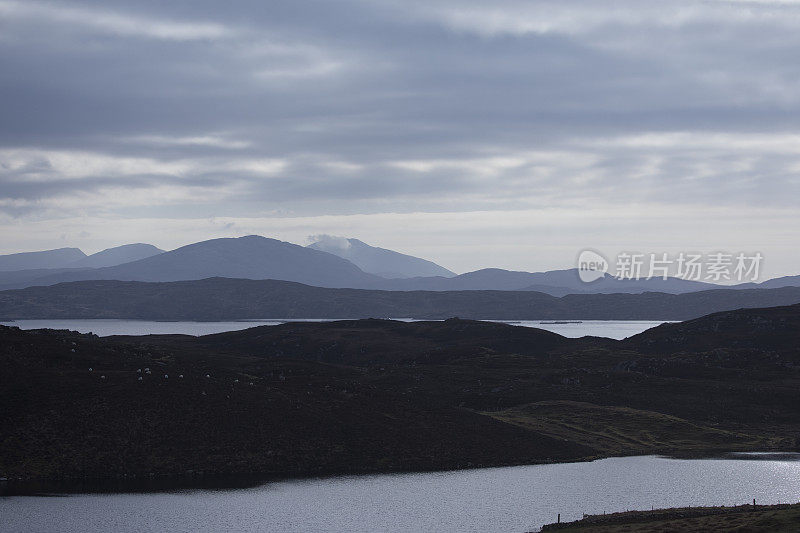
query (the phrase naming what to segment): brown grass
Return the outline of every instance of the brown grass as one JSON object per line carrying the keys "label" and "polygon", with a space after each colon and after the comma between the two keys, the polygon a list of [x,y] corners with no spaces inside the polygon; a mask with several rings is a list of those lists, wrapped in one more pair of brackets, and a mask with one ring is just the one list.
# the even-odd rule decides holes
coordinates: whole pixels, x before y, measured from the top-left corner
{"label": "brown grass", "polygon": [[560,439],[587,445],[607,455],[626,455],[648,453],[664,453],[672,450],[686,452],[719,449],[730,450],[747,450],[772,448],[779,445],[779,439],[762,437],[703,426],[677,417],[660,413],[624,407],[604,406],[572,401],[543,401],[524,405],[498,412],[486,413],[500,420]]}
{"label": "brown grass", "polygon": [[544,531],[592,533],[665,533],[669,532],[682,533],[726,532],[749,533],[763,532],[778,533],[794,533],[800,531],[800,504],[793,505],[761,506],[743,506],[732,508],[705,508],[677,509],[621,513],[597,517],[592,517],[579,521],[566,524],[545,526]]}

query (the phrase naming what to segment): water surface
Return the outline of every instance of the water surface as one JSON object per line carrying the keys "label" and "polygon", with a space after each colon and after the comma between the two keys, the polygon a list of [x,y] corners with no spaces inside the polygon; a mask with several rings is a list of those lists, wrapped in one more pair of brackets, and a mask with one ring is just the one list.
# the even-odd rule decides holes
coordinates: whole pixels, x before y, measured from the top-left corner
{"label": "water surface", "polygon": [[41,532],[61,531],[67,533],[177,531],[217,532],[224,531],[257,532],[520,532],[536,530],[561,514],[563,520],[575,520],[586,514],[682,506],[736,505],[753,501],[763,504],[797,502],[800,497],[800,463],[796,453],[759,457],[692,460],[678,460],[651,456],[605,459],[592,462],[465,470],[452,472],[340,477],[276,482],[249,489],[180,491],[168,493],[132,494],[89,494],[49,497],[0,497],[0,531]]}
{"label": "water surface", "polygon": [[[202,335],[239,330],[262,325],[276,325],[291,321],[302,321],[323,322],[329,319],[249,320],[206,322],[184,321],[157,321],[114,319],[47,319],[43,320],[21,320],[10,322],[0,322],[0,324],[17,326],[23,329],[38,329],[42,328],[65,329],[87,333],[91,332],[100,336],[119,335],[173,334]],[[580,337],[588,335],[620,339],[636,334],[663,323],[663,321],[545,321],[502,321],[514,325],[540,328],[560,334],[566,337]],[[413,321],[412,319],[400,318],[394,320]]]}

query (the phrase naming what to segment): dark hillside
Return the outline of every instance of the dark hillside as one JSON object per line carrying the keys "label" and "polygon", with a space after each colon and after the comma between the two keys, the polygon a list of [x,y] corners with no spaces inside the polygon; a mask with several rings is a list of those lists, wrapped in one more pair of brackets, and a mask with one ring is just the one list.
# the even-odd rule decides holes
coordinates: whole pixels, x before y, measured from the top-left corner
{"label": "dark hillside", "polygon": [[[44,478],[206,474],[302,475],[432,469],[574,460],[612,455],[655,453],[698,455],[737,450],[797,450],[800,445],[800,366],[798,357],[800,305],[781,308],[721,313],[620,341],[592,338],[568,339],[540,330],[460,319],[411,323],[377,320],[285,324],[201,337],[175,335],[101,338],[64,331],[0,329],[0,477]],[[764,339],[762,350],[751,339]]]}

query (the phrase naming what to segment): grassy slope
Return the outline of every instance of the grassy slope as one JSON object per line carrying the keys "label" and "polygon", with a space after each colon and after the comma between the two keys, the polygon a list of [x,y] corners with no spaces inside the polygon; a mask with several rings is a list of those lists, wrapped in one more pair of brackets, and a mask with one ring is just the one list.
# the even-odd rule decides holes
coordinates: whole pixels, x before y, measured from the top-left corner
{"label": "grassy slope", "polygon": [[729,451],[777,448],[794,444],[776,436],[752,435],[705,426],[666,414],[623,407],[603,406],[571,401],[546,401],[519,406],[498,412],[486,413],[500,420],[523,427],[554,438],[572,442],[581,442],[593,448],[603,455],[627,455],[665,453],[685,454],[695,452],[706,453],[714,449]]}
{"label": "grassy slope", "polygon": [[573,533],[657,533],[678,532],[687,533],[726,532],[747,533],[751,532],[794,533],[800,530],[800,504],[790,505],[724,508],[701,508],[679,509],[619,513],[602,516],[593,516],[583,520],[565,524],[545,526],[542,531],[555,531]]}

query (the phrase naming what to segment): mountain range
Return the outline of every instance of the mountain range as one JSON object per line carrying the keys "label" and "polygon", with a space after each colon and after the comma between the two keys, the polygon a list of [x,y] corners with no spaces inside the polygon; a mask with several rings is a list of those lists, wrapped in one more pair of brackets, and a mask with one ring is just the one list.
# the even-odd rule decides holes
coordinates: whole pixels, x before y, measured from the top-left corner
{"label": "mountain range", "polygon": [[47,279],[71,272],[88,271],[98,268],[114,266],[157,255],[164,252],[151,244],[135,243],[103,250],[94,254],[88,255],[78,248],[64,248],[52,250],[19,253],[0,256],[0,288],[16,288],[48,283]]}
{"label": "mountain range", "polygon": [[136,243],[106,249],[94,254],[88,255],[78,248],[64,248],[42,251],[27,252],[4,255],[0,255],[0,272],[16,272],[29,270],[65,269],[96,268],[113,266],[141,259],[162,253],[164,251],[150,244]]}
{"label": "mountain range", "polygon": [[589,283],[582,281],[575,268],[534,273],[488,268],[458,275],[430,261],[390,250],[371,246],[357,239],[322,236],[307,247],[251,234],[245,237],[213,239],[192,244],[166,252],[148,244],[133,244],[110,249],[88,256],[74,248],[0,256],[0,290],[87,280],[149,281],[156,282],[196,280],[214,277],[291,281],[319,287],[364,289],[394,291],[534,291],[560,297],[571,294],[662,292],[672,295],[723,288],[777,288],[785,286],[800,286],[800,275],[769,280],[759,284],[751,283],[729,286],[672,278],[663,279],[621,280],[609,274]]}
{"label": "mountain range", "polygon": [[248,279],[274,279],[287,280],[327,287],[341,287],[362,286],[377,283],[383,278],[366,273],[348,261],[328,253],[273,239],[253,235],[239,238],[220,238],[187,245],[171,251],[118,265],[86,270],[63,271],[43,276],[35,280],[36,285],[50,285],[64,282],[86,280],[165,281],[193,280],[219,276]]}
{"label": "mountain range", "polygon": [[588,283],[581,280],[577,268],[534,273],[507,270],[495,268],[487,268],[447,278],[435,277],[404,279],[395,279],[384,282],[381,288],[389,290],[426,290],[433,291],[478,290],[532,291],[542,292],[555,296],[562,296],[568,294],[662,292],[676,294],[720,288],[719,285],[673,278],[662,279],[620,280],[608,274],[594,281]]}

